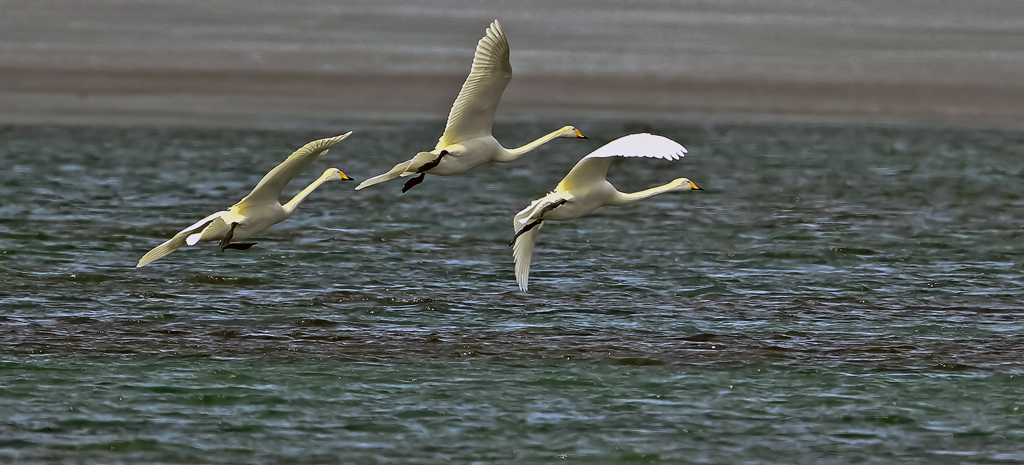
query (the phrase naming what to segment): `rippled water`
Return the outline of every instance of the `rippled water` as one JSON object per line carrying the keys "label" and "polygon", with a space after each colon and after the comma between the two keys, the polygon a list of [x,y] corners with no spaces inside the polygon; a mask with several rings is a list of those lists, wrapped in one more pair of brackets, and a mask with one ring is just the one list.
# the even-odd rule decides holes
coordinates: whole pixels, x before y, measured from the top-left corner
{"label": "rippled water", "polygon": [[[213,244],[177,252],[142,269],[133,268],[141,255],[186,225],[241,198],[265,172],[298,146],[328,133],[157,129],[0,127],[0,351],[0,459],[24,462],[381,462],[539,462],[1004,463],[1024,462],[1023,265],[1024,133],[855,127],[688,125],[582,122],[590,141],[559,140],[509,165],[481,167],[462,177],[432,178],[403,196],[398,180],[355,193],[353,184],[328,183],[289,219],[258,237],[255,248],[218,254]],[[605,209],[575,221],[548,224],[540,235],[528,294],[517,291],[509,248],[512,214],[552,188],[580,157],[610,139],[640,130],[665,134],[691,151],[683,161],[624,160],[614,165],[610,180],[624,190],[637,190],[687,175],[706,191],[663,195],[630,207]],[[302,175],[288,195],[331,165],[362,180],[433,144],[441,123],[353,124],[337,129],[357,131]],[[515,146],[564,122],[498,124],[498,138]]]}

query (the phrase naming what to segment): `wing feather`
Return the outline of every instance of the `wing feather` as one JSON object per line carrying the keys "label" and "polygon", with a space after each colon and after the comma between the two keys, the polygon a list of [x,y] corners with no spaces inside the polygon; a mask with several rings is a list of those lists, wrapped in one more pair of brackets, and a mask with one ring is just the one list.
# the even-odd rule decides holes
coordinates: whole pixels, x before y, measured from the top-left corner
{"label": "wing feather", "polygon": [[145,254],[137,263],[137,267],[141,267],[146,265],[173,252],[186,244],[186,238],[190,235],[203,230],[227,212],[221,211],[210,215],[207,217],[180,231],[170,239],[162,243]]}
{"label": "wing feather", "polygon": [[687,152],[683,146],[672,140],[662,136],[643,133],[624,136],[612,141],[589,154],[579,161],[559,184],[558,188],[568,188],[572,186],[597,184],[605,179],[611,160],[615,157],[641,157],[671,160],[677,160],[683,157]]}
{"label": "wing feather", "polygon": [[572,200],[572,196],[567,192],[561,191],[554,191],[543,197],[534,201],[528,206],[516,214],[513,220],[513,228],[517,236],[513,244],[513,256],[515,263],[515,275],[521,290],[526,291],[528,287],[528,275],[534,246],[539,229],[543,226],[543,223],[538,224],[528,231],[520,233],[529,225],[542,219],[549,206]]}
{"label": "wing feather", "polygon": [[294,152],[283,162],[266,174],[251,192],[236,205],[247,204],[247,206],[256,205],[270,205],[278,203],[282,192],[288,183],[315,159],[327,153],[329,148],[348,137],[353,132],[349,132],[338,136],[316,140],[308,143]]}
{"label": "wing feather", "polygon": [[137,267],[141,267],[146,265],[175,251],[185,245],[185,235],[177,235],[159,245],[148,252],[141,258],[137,264]]}
{"label": "wing feather", "polygon": [[[517,237],[513,247],[513,256],[515,264],[515,277],[520,288],[523,292],[528,290],[528,278],[532,255],[538,233],[543,223]],[[520,226],[517,230],[522,228]]]}
{"label": "wing feather", "polygon": [[528,206],[515,215],[513,224],[515,233],[519,233],[539,210],[544,202],[549,198],[546,195],[545,197],[535,200]]}
{"label": "wing feather", "polygon": [[359,190],[400,176],[408,170],[409,166],[412,162],[411,160],[396,164],[392,169],[387,172],[368,179],[360,183],[354,190]]}
{"label": "wing feather", "polygon": [[502,93],[512,78],[512,70],[509,58],[509,45],[499,22],[495,20],[487,29],[485,35],[478,43],[470,73],[463,85],[450,111],[444,133],[439,139],[438,148],[454,144],[468,139],[490,135],[495,112]]}

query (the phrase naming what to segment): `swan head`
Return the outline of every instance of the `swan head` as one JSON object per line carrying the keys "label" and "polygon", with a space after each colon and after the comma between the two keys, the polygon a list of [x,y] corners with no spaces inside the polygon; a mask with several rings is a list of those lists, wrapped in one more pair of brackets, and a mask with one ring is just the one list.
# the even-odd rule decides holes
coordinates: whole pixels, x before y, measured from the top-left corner
{"label": "swan head", "polygon": [[670,187],[672,191],[684,191],[699,190],[703,190],[703,189],[687,178],[678,178],[670,182]]}
{"label": "swan head", "polygon": [[589,139],[585,135],[581,133],[578,129],[571,125],[569,126],[565,126],[559,130],[559,137],[581,139]]}
{"label": "swan head", "polygon": [[339,169],[335,168],[330,168],[324,171],[323,177],[324,177],[329,181],[349,181],[354,180],[348,176]]}

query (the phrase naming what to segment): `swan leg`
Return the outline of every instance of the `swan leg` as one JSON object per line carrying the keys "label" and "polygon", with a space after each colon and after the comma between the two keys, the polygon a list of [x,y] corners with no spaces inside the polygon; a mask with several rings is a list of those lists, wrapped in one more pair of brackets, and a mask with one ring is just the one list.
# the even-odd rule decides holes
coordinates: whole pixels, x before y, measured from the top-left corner
{"label": "swan leg", "polygon": [[509,244],[509,247],[513,247],[516,241],[520,236],[534,228],[540,225],[544,220],[538,220],[531,223],[516,233],[513,239]]}
{"label": "swan leg", "polygon": [[405,193],[413,187],[423,182],[425,178],[425,173],[421,173],[416,177],[412,178],[407,181],[402,189],[402,193]]}
{"label": "swan leg", "polygon": [[436,158],[422,165],[417,169],[416,173],[420,175],[410,180],[403,186],[402,193],[405,193],[413,187],[423,182],[424,181],[426,172],[436,167],[440,164],[442,158],[449,153],[447,150],[441,150]]}
{"label": "swan leg", "polygon": [[233,232],[238,224],[237,222],[232,222],[229,230],[222,239],[219,244],[221,253],[228,247],[233,236]]}
{"label": "swan leg", "polygon": [[440,163],[443,157],[449,153],[447,150],[441,150],[436,158],[430,162],[426,163],[419,168],[417,172],[421,173],[425,173],[425,172],[438,166]]}
{"label": "swan leg", "polygon": [[568,199],[561,199],[557,201],[550,204],[546,206],[540,211],[538,216],[542,218],[545,214],[564,204],[568,202]]}
{"label": "swan leg", "polygon": [[512,247],[520,236],[525,233],[541,224],[543,220],[543,216],[554,209],[568,202],[568,199],[562,199],[547,205],[540,210],[535,216],[539,219],[529,224],[517,232],[508,247]]}

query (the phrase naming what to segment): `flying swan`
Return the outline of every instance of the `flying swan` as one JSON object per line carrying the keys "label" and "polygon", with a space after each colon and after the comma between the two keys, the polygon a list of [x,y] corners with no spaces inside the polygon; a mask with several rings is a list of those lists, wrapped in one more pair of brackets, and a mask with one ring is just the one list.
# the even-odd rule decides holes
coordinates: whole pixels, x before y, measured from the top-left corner
{"label": "flying swan", "polygon": [[512,70],[509,58],[509,45],[499,23],[496,19],[488,28],[485,35],[478,43],[471,71],[450,111],[444,133],[432,151],[420,152],[411,159],[400,163],[386,173],[367,179],[357,186],[357,190],[398,177],[417,176],[407,181],[402,190],[403,193],[422,182],[426,174],[445,176],[454,175],[488,162],[510,162],[556,138],[587,138],[573,126],[566,126],[521,147],[510,149],[504,148],[491,134],[494,115],[501,96],[512,77]]}
{"label": "flying swan", "polygon": [[666,184],[634,193],[622,193],[606,180],[607,171],[614,157],[643,157],[676,160],[684,156],[686,149],[679,144],[665,137],[648,134],[632,134],[617,139],[592,152],[578,162],[551,193],[535,201],[515,215],[513,224],[515,233],[512,243],[516,280],[521,290],[527,291],[529,268],[537,234],[543,222],[547,220],[562,220],[576,218],[600,207],[626,205],[664,192],[702,190],[688,178],[678,178]]}
{"label": "flying swan", "polygon": [[349,136],[351,131],[342,135],[318,140],[308,143],[293,153],[283,162],[268,172],[247,196],[227,210],[214,213],[179,232],[175,236],[146,253],[138,262],[137,267],[141,267],[170,253],[185,245],[191,246],[202,241],[220,241],[220,251],[230,248],[245,250],[256,243],[234,243],[230,241],[248,238],[290,217],[297,206],[325,181],[352,180],[337,168],[329,168],[315,181],[302,190],[283,206],[278,199],[286,185],[300,172],[314,160],[327,153],[328,149]]}

